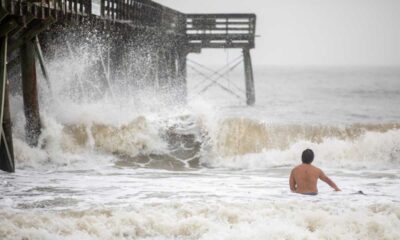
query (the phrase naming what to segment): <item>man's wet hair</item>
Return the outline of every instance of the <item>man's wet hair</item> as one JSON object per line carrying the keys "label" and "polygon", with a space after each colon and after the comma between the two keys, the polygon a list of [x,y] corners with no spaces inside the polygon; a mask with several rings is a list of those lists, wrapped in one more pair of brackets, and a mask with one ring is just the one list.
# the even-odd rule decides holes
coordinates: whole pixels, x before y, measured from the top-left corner
{"label": "man's wet hair", "polygon": [[302,162],[306,164],[310,164],[314,159],[314,153],[311,149],[307,149],[303,151],[302,156]]}

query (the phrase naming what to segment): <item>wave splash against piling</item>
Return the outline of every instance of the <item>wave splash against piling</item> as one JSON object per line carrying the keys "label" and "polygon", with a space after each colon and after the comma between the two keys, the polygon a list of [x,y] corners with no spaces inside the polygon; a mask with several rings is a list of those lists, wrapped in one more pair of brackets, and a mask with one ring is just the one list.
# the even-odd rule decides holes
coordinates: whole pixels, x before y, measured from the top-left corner
{"label": "wave splash against piling", "polygon": [[16,94],[11,98],[13,109],[12,113],[16,161],[19,167],[39,168],[43,166],[85,168],[105,164],[113,164],[119,167],[142,167],[168,169],[184,169],[204,167],[223,167],[243,169],[256,169],[292,165],[299,162],[299,155],[304,148],[313,148],[320,164],[334,167],[347,167],[362,168],[399,166],[400,156],[400,124],[355,124],[343,126],[324,124],[320,125],[302,124],[271,124],[258,119],[254,119],[244,110],[241,118],[225,116],[222,110],[213,107],[201,100],[194,100],[185,107],[174,101],[170,96],[179,95],[179,91],[173,88],[155,90],[145,85],[149,49],[141,49],[135,44],[127,43],[126,50],[130,55],[135,56],[135,61],[125,65],[116,79],[105,78],[105,69],[99,68],[99,62],[104,62],[107,46],[101,38],[92,33],[81,42],[73,43],[74,49],[62,54],[55,50],[60,46],[54,45],[54,57],[48,61],[48,67],[52,85],[50,91],[42,77],[39,82],[41,114],[44,128],[38,148],[31,148],[25,143],[24,120],[21,95]]}

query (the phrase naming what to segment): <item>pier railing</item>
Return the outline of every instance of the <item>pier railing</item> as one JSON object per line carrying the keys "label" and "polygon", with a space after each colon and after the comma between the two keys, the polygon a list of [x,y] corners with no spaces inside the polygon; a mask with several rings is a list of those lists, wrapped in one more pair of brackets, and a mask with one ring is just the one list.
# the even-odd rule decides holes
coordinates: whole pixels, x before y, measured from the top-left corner
{"label": "pier railing", "polygon": [[[184,35],[186,26],[186,15],[178,11],[169,8],[150,0],[100,0],[100,15],[102,18],[129,24],[135,26],[158,27],[174,33],[179,33]],[[44,19],[51,17],[57,20],[62,19],[67,17],[79,19],[91,16],[95,16],[92,12],[93,5],[96,4],[93,0],[0,0],[1,8],[11,15],[18,16],[25,16],[29,15],[37,19]],[[0,13],[2,15],[7,13]]]}
{"label": "pier railing", "polygon": [[186,32],[189,44],[195,47],[204,48],[254,48],[255,31],[256,21],[256,14],[186,14]]}
{"label": "pier railing", "polygon": [[92,7],[92,0],[1,0],[1,7],[8,12],[8,14],[19,16],[25,16],[29,14],[38,19],[44,19],[50,17],[56,18],[68,16],[78,16],[83,17],[91,15]]}
{"label": "pier railing", "polygon": [[185,28],[185,15],[179,12],[152,1],[150,0],[101,0],[100,13],[103,18],[108,18],[117,21],[126,21],[135,26],[159,27],[176,32],[182,31],[184,34]]}

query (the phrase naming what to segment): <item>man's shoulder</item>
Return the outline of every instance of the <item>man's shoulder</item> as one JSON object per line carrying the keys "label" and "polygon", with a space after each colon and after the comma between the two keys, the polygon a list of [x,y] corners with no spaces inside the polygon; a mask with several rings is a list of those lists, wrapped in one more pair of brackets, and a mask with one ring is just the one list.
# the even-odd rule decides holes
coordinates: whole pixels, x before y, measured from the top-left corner
{"label": "man's shoulder", "polygon": [[311,165],[315,170],[322,171],[321,169],[313,165]]}
{"label": "man's shoulder", "polygon": [[323,171],[319,168],[315,166],[312,166],[314,172],[318,173],[319,175],[323,173]]}
{"label": "man's shoulder", "polygon": [[311,170],[321,172],[323,171],[319,168],[313,165],[309,164],[301,164],[296,166],[295,166],[292,171],[294,171],[300,169],[305,169],[303,170],[309,169],[313,169]]}
{"label": "man's shoulder", "polygon": [[292,169],[292,173],[298,170],[303,166],[301,164],[296,166]]}
{"label": "man's shoulder", "polygon": [[295,166],[292,170],[293,171],[299,168],[300,167],[302,166],[300,165]]}

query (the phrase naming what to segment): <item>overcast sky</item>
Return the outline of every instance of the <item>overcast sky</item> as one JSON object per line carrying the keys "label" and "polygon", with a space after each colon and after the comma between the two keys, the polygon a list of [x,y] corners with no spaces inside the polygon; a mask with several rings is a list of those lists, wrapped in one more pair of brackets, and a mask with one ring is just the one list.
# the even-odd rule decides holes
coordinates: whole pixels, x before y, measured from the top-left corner
{"label": "overcast sky", "polygon": [[[156,0],[158,2],[186,13],[210,13],[245,12],[257,14],[257,34],[261,36],[256,40],[256,49],[252,51],[253,60],[256,65],[380,65],[395,65],[400,66],[400,0]],[[223,55],[205,51],[202,57],[217,61]],[[238,54],[231,51],[230,55]]]}

